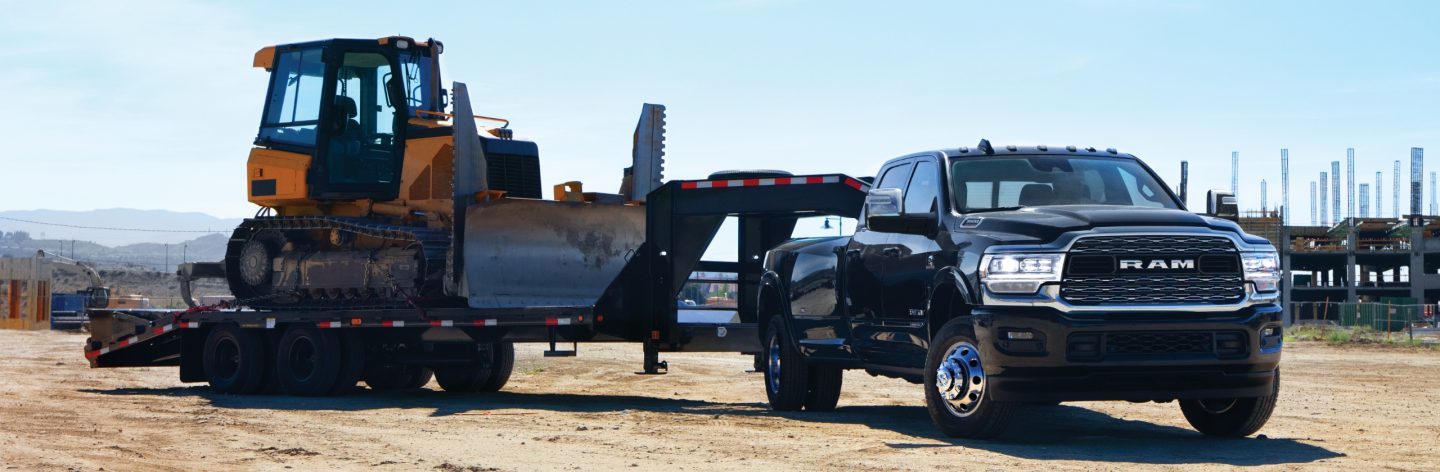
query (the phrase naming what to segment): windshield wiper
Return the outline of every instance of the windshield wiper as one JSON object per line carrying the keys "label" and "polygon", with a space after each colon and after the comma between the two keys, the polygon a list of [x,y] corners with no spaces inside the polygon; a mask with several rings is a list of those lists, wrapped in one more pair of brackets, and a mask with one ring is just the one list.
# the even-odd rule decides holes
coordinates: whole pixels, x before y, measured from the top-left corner
{"label": "windshield wiper", "polygon": [[1024,206],[1007,206],[1003,207],[981,208],[971,209],[967,209],[966,214],[975,213],[993,212],[1002,211],[1010,211],[1019,210],[1025,208]]}

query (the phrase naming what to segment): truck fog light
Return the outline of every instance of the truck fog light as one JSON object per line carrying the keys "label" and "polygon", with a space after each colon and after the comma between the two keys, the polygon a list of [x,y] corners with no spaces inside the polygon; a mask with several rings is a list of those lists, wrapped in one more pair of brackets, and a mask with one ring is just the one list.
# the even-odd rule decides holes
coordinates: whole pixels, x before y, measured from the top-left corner
{"label": "truck fog light", "polygon": [[1035,333],[1032,331],[1007,331],[1005,334],[1006,339],[1015,340],[1031,340],[1035,339]]}
{"label": "truck fog light", "polygon": [[1275,336],[1279,334],[1279,328],[1272,326],[1263,329],[1261,333],[1262,337],[1271,337]]}

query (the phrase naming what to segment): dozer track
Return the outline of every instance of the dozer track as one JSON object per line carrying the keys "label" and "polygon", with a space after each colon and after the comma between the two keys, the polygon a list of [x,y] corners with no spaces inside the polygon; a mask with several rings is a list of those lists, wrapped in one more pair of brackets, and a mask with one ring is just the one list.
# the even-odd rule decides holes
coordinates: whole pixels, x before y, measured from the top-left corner
{"label": "dozer track", "polygon": [[[318,310],[344,308],[402,308],[420,306],[449,306],[456,301],[443,295],[445,268],[451,242],[448,230],[422,227],[391,225],[358,218],[316,216],[312,217],[261,217],[244,220],[235,230],[227,246],[225,261],[227,283],[240,305],[258,309]],[[274,260],[286,243],[304,247],[325,245],[308,237],[316,232],[348,234],[352,237],[367,237],[388,241],[383,249],[415,249],[417,267],[413,280],[394,280],[374,281],[388,285],[388,290],[358,290],[327,287],[324,281],[310,281],[310,285],[300,287],[276,288],[271,279],[278,273],[272,266],[264,266],[269,273],[262,284],[253,284],[246,281],[242,261],[247,244],[259,239],[273,251],[266,255],[266,264]],[[299,256],[301,260],[321,254],[340,252],[335,250],[315,250]],[[380,250],[372,250],[366,268],[376,262],[373,255]],[[380,269],[388,280],[389,270]]]}

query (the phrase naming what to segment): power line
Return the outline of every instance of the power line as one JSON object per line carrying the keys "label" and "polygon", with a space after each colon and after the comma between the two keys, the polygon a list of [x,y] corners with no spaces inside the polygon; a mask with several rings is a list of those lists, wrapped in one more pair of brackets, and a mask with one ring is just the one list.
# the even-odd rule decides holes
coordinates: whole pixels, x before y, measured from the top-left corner
{"label": "power line", "polygon": [[155,229],[133,228],[103,227],[65,224],[28,220],[16,218],[0,216],[0,220],[5,220],[24,223],[80,229],[119,231],[143,232],[166,233],[223,233],[223,231],[207,230],[177,230]]}

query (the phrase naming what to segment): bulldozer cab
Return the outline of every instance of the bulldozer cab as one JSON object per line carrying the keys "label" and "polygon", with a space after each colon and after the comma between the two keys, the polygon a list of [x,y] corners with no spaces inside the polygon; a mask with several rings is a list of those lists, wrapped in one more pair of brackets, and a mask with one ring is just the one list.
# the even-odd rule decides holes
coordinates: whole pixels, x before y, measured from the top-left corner
{"label": "bulldozer cab", "polygon": [[[263,49],[256,55],[256,66],[267,68],[272,76],[255,145],[266,149],[309,156],[304,177],[307,198],[314,200],[372,199],[379,201],[395,199],[399,192],[408,119],[424,111],[443,112],[437,61],[441,46],[438,42],[418,42],[402,36],[373,40],[340,39],[276,46]],[[274,180],[252,179],[252,196],[276,191],[254,186],[275,185]]]}

